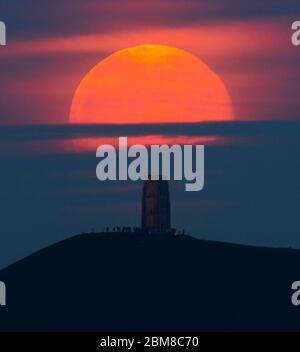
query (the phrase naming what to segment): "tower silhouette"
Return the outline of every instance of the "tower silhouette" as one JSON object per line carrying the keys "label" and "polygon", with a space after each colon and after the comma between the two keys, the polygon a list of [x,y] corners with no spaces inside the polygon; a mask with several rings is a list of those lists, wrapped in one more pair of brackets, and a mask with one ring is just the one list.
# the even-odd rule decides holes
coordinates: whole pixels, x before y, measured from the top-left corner
{"label": "tower silhouette", "polygon": [[153,180],[149,179],[144,181],[143,187],[142,206],[142,228],[146,230],[163,231],[168,231],[171,229],[170,212],[170,200],[169,195],[168,180],[163,180],[160,176],[159,180]]}

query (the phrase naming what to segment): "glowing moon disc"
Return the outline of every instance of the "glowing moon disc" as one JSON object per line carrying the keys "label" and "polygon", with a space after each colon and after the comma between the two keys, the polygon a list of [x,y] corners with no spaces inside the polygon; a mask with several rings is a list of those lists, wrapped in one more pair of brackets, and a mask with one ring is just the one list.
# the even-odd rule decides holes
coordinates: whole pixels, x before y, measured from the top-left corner
{"label": "glowing moon disc", "polygon": [[186,122],[217,121],[230,120],[234,117],[231,100],[227,90],[223,82],[209,67],[196,57],[182,50],[172,47],[157,45],[142,45],[117,51],[100,62],[83,78],[78,87],[73,98],[70,115],[70,123],[89,123],[116,124]]}

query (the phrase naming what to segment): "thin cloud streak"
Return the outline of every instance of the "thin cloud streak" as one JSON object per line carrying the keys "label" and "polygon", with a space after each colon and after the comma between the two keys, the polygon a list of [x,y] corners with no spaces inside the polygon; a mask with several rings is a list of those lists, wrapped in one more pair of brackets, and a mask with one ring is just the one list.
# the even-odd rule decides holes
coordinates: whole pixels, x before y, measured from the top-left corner
{"label": "thin cloud streak", "polygon": [[152,134],[171,135],[208,136],[212,135],[219,136],[232,136],[249,137],[258,136],[262,137],[277,134],[289,136],[299,136],[300,121],[296,120],[268,121],[241,121],[203,122],[205,123],[176,123],[154,124],[133,124],[129,125],[125,124],[118,125],[114,124],[63,124],[8,126],[4,126],[0,127],[0,141],[21,141],[44,140],[61,140],[78,138],[126,136],[142,136]]}
{"label": "thin cloud streak", "polygon": [[152,144],[202,144],[213,147],[218,147],[241,144],[250,145],[272,144],[284,143],[288,145],[299,145],[300,121],[230,121],[226,122],[171,124],[116,125],[41,125],[0,127],[0,154],[4,156],[17,155],[56,155],[82,153],[94,153],[99,145],[106,144],[118,145],[118,136],[128,136],[128,145],[139,144],[148,146]]}
{"label": "thin cloud streak", "polygon": [[[290,24],[290,18],[282,18],[279,20],[258,20],[244,21],[238,20],[229,22],[207,23],[200,25],[194,24],[179,28],[171,28],[163,26],[150,28],[143,26],[138,30],[134,29],[130,30],[126,29],[116,32],[102,33],[95,33],[83,35],[63,36],[58,36],[54,38],[43,38],[39,39],[14,41],[1,53],[2,58],[9,57],[13,57],[28,56],[32,57],[39,55],[86,53],[87,54],[96,53],[100,55],[111,53],[119,49],[136,45],[145,44],[163,44],[182,48],[201,56],[201,53],[209,53],[210,58],[216,56],[222,51],[222,61],[229,57],[234,53],[238,52],[244,56],[255,53],[259,50],[261,55],[268,54],[280,54],[283,50],[287,51],[286,41],[290,35],[290,26],[286,27],[286,24]],[[270,32],[276,40],[270,40]],[[255,38],[255,40],[249,40],[249,38]]]}
{"label": "thin cloud streak", "polygon": [[105,32],[112,32],[132,28],[138,31],[142,27],[159,27],[164,26],[176,28],[182,27],[192,23],[201,25],[210,22],[259,19],[265,20],[285,16],[294,16],[300,13],[300,2],[293,0],[254,0],[250,1],[230,0],[223,2],[216,0],[211,0],[207,2],[196,0],[125,0],[97,1],[73,0],[71,4],[61,1],[26,1],[26,11],[24,11],[24,0],[13,0],[0,5],[0,12],[3,19],[12,27],[11,36],[12,40],[28,38],[55,38],[62,35],[67,36]]}

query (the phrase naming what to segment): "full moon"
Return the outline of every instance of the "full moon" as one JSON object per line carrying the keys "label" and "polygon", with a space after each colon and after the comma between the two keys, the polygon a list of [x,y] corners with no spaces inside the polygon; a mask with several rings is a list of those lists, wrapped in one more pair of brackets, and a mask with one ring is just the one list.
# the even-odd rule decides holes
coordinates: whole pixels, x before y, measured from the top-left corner
{"label": "full moon", "polygon": [[234,116],[231,99],[225,86],[219,76],[215,73],[203,62],[193,55],[183,50],[172,47],[159,45],[141,45],[117,51],[101,61],[82,79],[74,95],[70,113],[70,123],[90,124],[130,124],[173,123],[219,121],[232,120]]}

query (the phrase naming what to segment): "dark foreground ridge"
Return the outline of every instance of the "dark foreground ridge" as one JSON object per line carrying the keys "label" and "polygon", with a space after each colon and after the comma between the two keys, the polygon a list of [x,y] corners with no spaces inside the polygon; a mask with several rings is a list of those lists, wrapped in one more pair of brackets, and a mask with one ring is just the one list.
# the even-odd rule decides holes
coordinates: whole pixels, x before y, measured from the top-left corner
{"label": "dark foreground ridge", "polygon": [[0,308],[0,330],[62,330],[125,331],[136,330],[149,331],[195,330],[300,330],[300,307],[293,306],[291,302],[291,285],[293,281],[300,280],[300,251],[285,249],[274,249],[250,247],[198,240],[187,236],[155,236],[139,234],[103,233],[79,235],[55,244],[32,255],[1,271],[0,278],[7,285],[7,306]]}

